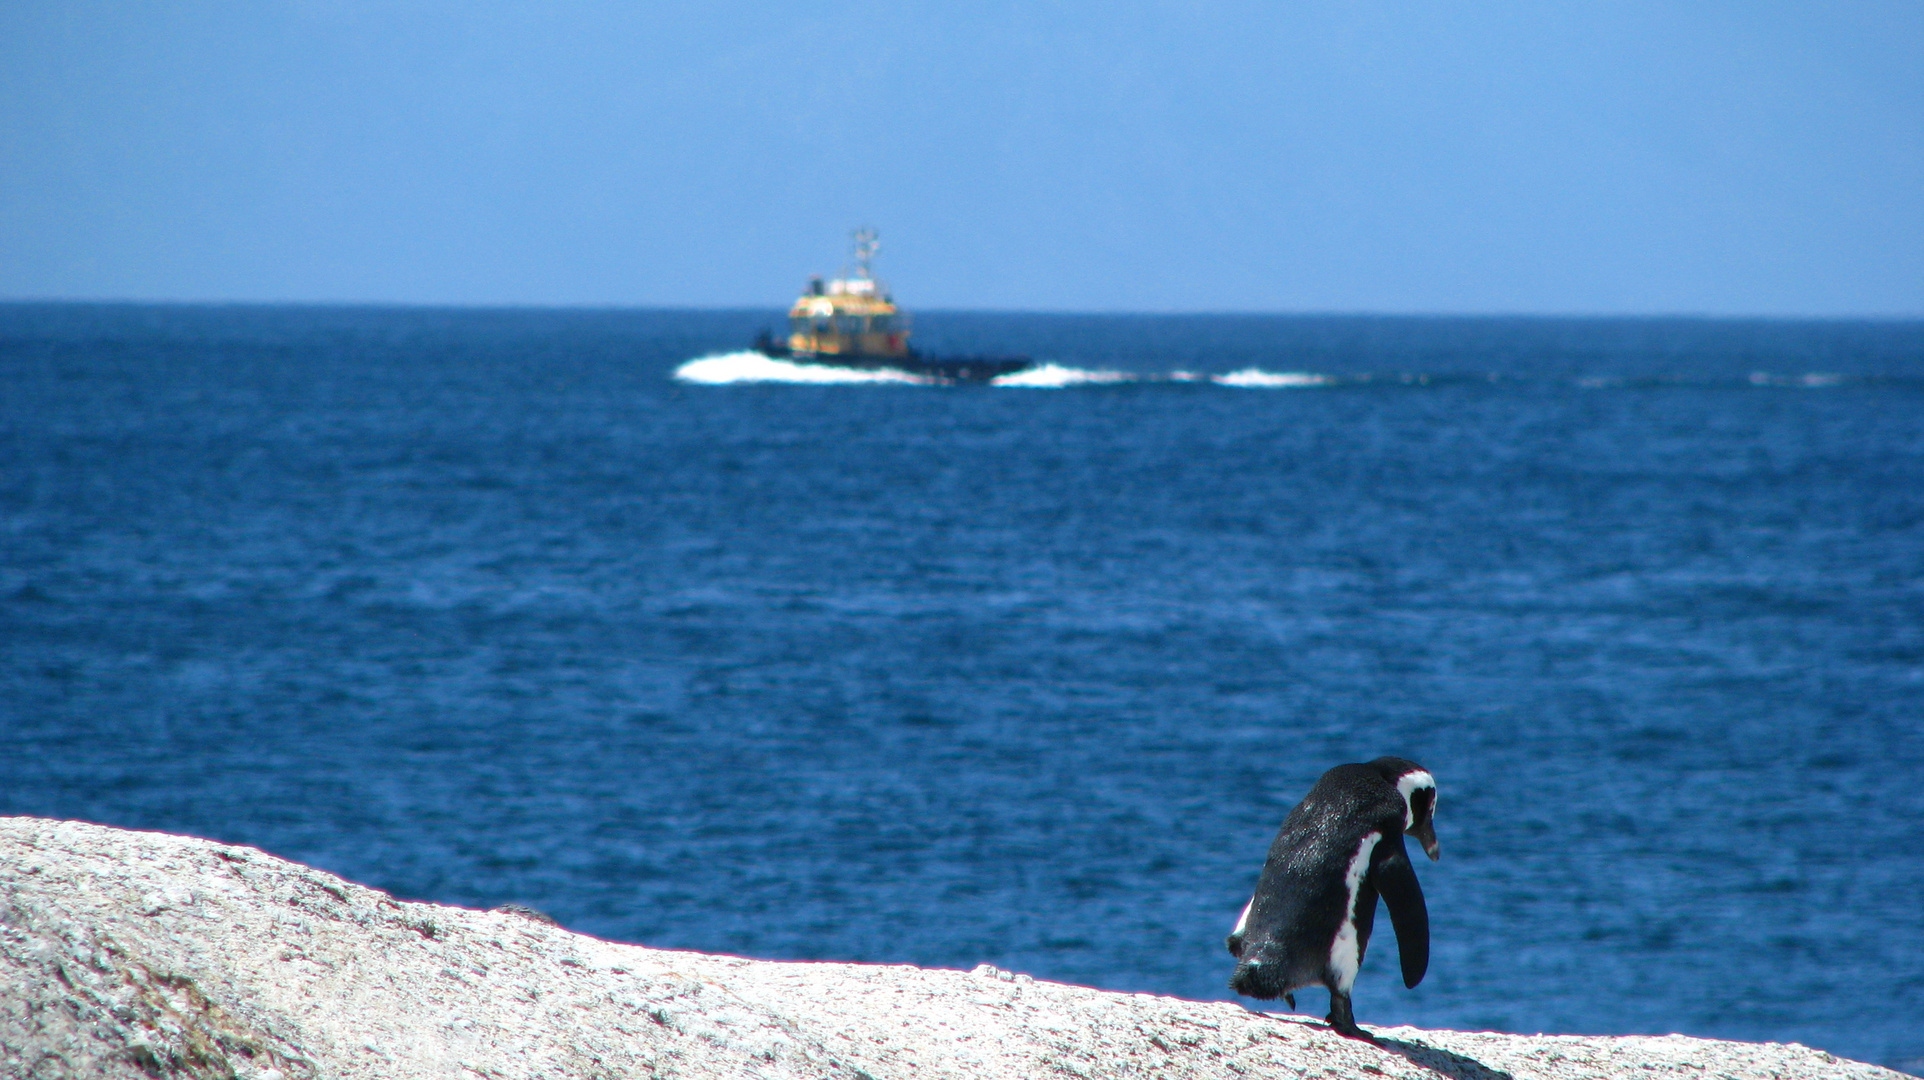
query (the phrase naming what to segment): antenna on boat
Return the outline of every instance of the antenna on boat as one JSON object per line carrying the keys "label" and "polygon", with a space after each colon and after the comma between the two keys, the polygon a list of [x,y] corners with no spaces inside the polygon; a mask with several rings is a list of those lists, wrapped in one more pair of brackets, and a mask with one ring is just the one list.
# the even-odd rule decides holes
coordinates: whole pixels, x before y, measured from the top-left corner
{"label": "antenna on boat", "polygon": [[857,276],[863,280],[872,280],[871,261],[879,247],[879,235],[873,228],[863,227],[853,232],[854,254],[857,266]]}

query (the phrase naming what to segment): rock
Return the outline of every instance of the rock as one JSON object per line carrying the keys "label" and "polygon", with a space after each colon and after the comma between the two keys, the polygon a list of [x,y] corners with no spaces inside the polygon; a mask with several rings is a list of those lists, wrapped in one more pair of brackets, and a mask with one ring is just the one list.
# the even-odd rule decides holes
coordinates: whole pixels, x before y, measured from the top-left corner
{"label": "rock", "polygon": [[1105,992],[1037,980],[984,965],[971,972],[832,963],[775,963],[615,944],[568,932],[527,909],[476,911],[407,902],[250,849],[189,838],[30,818],[0,818],[0,1074],[10,1079],[191,1077],[290,1080],[310,1078],[726,1077],[801,1078],[1345,1076],[1392,1080],[1647,1077],[1897,1080],[1901,1075],[1792,1044],[1750,1044],[1682,1038],[1533,1036],[1382,1028],[1380,1047],[1340,1038],[1314,1020],[1253,1014],[1235,1004]]}

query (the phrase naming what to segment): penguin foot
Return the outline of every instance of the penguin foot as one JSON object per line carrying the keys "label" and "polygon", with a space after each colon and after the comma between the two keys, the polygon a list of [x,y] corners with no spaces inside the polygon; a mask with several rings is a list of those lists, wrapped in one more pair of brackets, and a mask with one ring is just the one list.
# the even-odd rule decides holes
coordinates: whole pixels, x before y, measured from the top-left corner
{"label": "penguin foot", "polygon": [[1346,1025],[1337,1021],[1336,1017],[1332,1016],[1326,1018],[1337,1033],[1349,1038],[1373,1044],[1377,1044],[1377,1039],[1372,1035],[1352,1022]]}
{"label": "penguin foot", "polygon": [[1332,991],[1330,1014],[1325,1018],[1336,1032],[1346,1037],[1374,1044],[1378,1041],[1370,1034],[1362,1029],[1355,1023],[1352,1012],[1350,998],[1346,995]]}

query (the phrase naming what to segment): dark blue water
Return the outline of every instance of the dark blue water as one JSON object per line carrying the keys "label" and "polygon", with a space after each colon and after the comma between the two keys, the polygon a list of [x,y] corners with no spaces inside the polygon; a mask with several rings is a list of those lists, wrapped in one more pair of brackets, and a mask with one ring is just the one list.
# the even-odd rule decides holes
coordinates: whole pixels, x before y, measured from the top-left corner
{"label": "dark blue water", "polygon": [[248,843],[410,897],[467,905],[532,904],[582,932],[654,945],[779,957],[1001,966],[1095,986],[1220,998],[1232,963],[1221,946],[1286,810],[1329,765],[1395,752],[1438,775],[1443,862],[1420,866],[1436,934],[1428,981],[1403,991],[1386,921],[1355,997],[1364,1022],[1794,1040],[1913,1069],[1924,1056],[1924,324],[923,315],[926,347],[1033,354],[1081,369],[1314,372],[1341,378],[1300,390],[1144,381],[1062,389],[677,384],[677,364],[742,343],[769,314],[15,306],[0,310],[0,808]]}

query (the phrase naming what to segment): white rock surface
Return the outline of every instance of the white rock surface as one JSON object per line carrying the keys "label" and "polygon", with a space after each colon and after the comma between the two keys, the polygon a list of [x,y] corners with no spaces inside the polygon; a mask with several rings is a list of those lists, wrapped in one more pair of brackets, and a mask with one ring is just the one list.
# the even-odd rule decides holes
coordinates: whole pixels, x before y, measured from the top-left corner
{"label": "white rock surface", "polygon": [[407,903],[259,851],[190,838],[31,818],[0,818],[0,1077],[29,1078],[236,1077],[251,1080],[310,1078],[731,1077],[1315,1077],[1570,1080],[1586,1077],[1899,1080],[1900,1074],[1792,1044],[1747,1044],[1682,1038],[1533,1036],[1380,1028],[1381,1047],[1336,1037],[1314,1020],[1253,1014],[1234,1004],[1112,993],[1034,980],[985,966],[969,972],[829,963],[773,963],[614,944],[571,933],[528,915]]}

